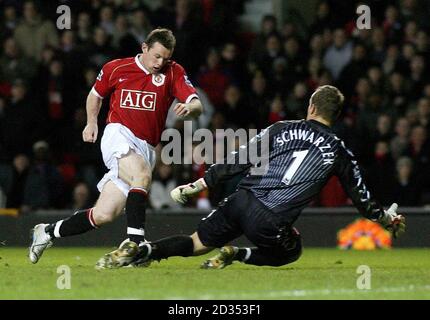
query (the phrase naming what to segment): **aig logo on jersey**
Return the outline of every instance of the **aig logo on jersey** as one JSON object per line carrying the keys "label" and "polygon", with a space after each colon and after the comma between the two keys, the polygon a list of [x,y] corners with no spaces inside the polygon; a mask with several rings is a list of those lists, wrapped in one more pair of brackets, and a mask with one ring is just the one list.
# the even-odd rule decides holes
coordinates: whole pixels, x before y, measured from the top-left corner
{"label": "aig logo on jersey", "polygon": [[132,90],[122,89],[121,92],[120,108],[124,108],[149,111],[154,111],[156,102],[156,93],[144,91]]}

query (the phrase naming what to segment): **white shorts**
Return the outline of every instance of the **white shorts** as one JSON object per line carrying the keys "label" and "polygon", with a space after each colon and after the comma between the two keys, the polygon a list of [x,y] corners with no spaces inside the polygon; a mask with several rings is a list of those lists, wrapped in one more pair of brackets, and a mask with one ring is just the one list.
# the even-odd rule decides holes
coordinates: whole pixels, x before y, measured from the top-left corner
{"label": "white shorts", "polygon": [[138,138],[126,127],[118,123],[109,123],[105,129],[101,141],[101,149],[104,163],[109,170],[100,181],[97,185],[98,190],[101,192],[105,184],[110,180],[127,196],[130,189],[130,185],[119,178],[118,174],[119,170],[118,160],[129,153],[130,149],[145,158],[145,159],[152,169],[154,168],[156,160],[156,153],[154,147],[149,144],[144,140]]}

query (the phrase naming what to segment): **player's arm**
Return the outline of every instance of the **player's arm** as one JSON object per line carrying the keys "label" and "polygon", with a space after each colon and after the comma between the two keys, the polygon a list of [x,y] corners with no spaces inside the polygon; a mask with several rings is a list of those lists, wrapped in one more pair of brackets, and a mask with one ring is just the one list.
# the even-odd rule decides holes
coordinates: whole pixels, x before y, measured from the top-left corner
{"label": "player's arm", "polygon": [[91,91],[90,92],[87,97],[86,104],[87,122],[86,126],[83,131],[83,142],[89,142],[93,143],[97,140],[98,130],[97,118],[102,104],[102,99]]}
{"label": "player's arm", "polygon": [[171,196],[174,200],[183,204],[188,200],[188,198],[204,190],[212,188],[218,184],[231,179],[236,176],[245,172],[255,165],[251,159],[251,153],[262,155],[264,153],[268,154],[268,150],[262,150],[269,147],[270,135],[274,134],[278,128],[278,126],[274,125],[268,128],[267,128],[253,138],[245,145],[240,146],[238,150],[231,152],[227,158],[225,159],[223,164],[214,164],[207,170],[203,178],[201,178],[193,183],[186,185],[179,186],[171,192]]}
{"label": "player's arm", "polygon": [[347,149],[342,142],[335,168],[336,174],[338,176],[343,187],[361,214],[370,220],[378,222],[392,232],[393,236],[396,237],[405,230],[405,218],[401,215],[397,214],[397,204],[392,204],[388,210],[384,210],[382,206],[374,199],[372,197],[366,186],[358,164],[352,152]]}
{"label": "player's arm", "polygon": [[[228,180],[237,175],[242,173],[247,170],[251,167],[251,163],[239,164],[238,161],[238,156],[239,152],[232,152],[229,158],[235,158],[234,161],[224,162],[227,163],[234,163],[232,164],[214,164],[206,171],[205,176],[192,183],[186,185],[182,185],[177,187],[171,192],[171,196],[173,200],[182,204],[185,204],[189,198],[205,190],[213,187],[219,183]],[[245,150],[245,146],[241,146],[241,150]]]}
{"label": "player's arm", "polygon": [[178,117],[187,117],[189,116],[195,118],[199,117],[202,113],[203,111],[203,107],[200,100],[196,97],[195,97],[188,103],[177,103],[173,109]]}
{"label": "player's arm", "polygon": [[[236,176],[241,174],[248,170],[252,167],[252,163],[249,159],[248,151],[251,146],[260,142],[259,138],[258,140],[248,142],[248,144],[240,146],[238,150],[231,152],[227,158],[225,159],[223,164],[214,164],[205,172],[204,179],[209,188],[212,188],[219,184],[229,180]],[[241,158],[244,163],[240,163]],[[247,161],[243,161],[244,158]]]}
{"label": "player's arm", "polygon": [[203,107],[195,89],[190,80],[189,80],[183,67],[176,63],[173,66],[173,85],[172,90],[173,96],[179,100],[180,102],[175,105],[173,109],[177,116],[182,118],[189,117],[197,118],[203,111]]}
{"label": "player's arm", "polygon": [[206,189],[211,188],[220,182],[228,180],[237,175],[242,173],[250,168],[251,164],[248,162],[243,164],[239,164],[239,154],[246,152],[246,146],[241,146],[237,152],[232,152],[224,163],[226,164],[214,164],[206,171],[205,176],[192,183],[176,187],[171,193],[172,199],[182,204],[185,204],[189,198],[197,194]]}
{"label": "player's arm", "polygon": [[101,108],[103,98],[112,92],[114,88],[113,84],[109,81],[111,76],[114,63],[110,62],[105,64],[102,69],[98,75],[95,83],[88,95],[86,102],[87,124],[83,131],[83,141],[88,142],[95,143],[97,139],[98,131],[97,118]]}

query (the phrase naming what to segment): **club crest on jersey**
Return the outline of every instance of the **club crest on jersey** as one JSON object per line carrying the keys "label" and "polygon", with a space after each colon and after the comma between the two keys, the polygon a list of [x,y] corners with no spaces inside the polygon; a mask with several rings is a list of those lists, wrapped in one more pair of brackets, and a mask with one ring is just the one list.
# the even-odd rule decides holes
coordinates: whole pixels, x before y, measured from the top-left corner
{"label": "club crest on jersey", "polygon": [[122,89],[121,92],[120,107],[130,109],[150,111],[154,111],[156,102],[156,93],[152,92],[133,90]]}
{"label": "club crest on jersey", "polygon": [[164,84],[166,76],[163,74],[153,74],[152,77],[152,83],[156,86],[160,86]]}

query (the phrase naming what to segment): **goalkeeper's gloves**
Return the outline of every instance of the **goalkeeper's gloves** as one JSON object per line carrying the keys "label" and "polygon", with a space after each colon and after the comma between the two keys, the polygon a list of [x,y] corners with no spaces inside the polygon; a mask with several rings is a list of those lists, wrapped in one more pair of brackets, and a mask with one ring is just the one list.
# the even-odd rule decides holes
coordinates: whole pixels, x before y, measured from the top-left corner
{"label": "goalkeeper's gloves", "polygon": [[208,188],[203,178],[200,178],[200,179],[192,183],[186,185],[182,185],[177,187],[173,190],[172,190],[170,194],[172,199],[177,202],[183,204],[185,204],[189,198]]}
{"label": "goalkeeper's gloves", "polygon": [[394,238],[396,238],[405,232],[406,226],[405,221],[405,217],[396,213],[398,206],[395,202],[389,208],[388,210],[384,210],[384,213],[379,219],[380,224],[386,228],[387,230],[391,232]]}

